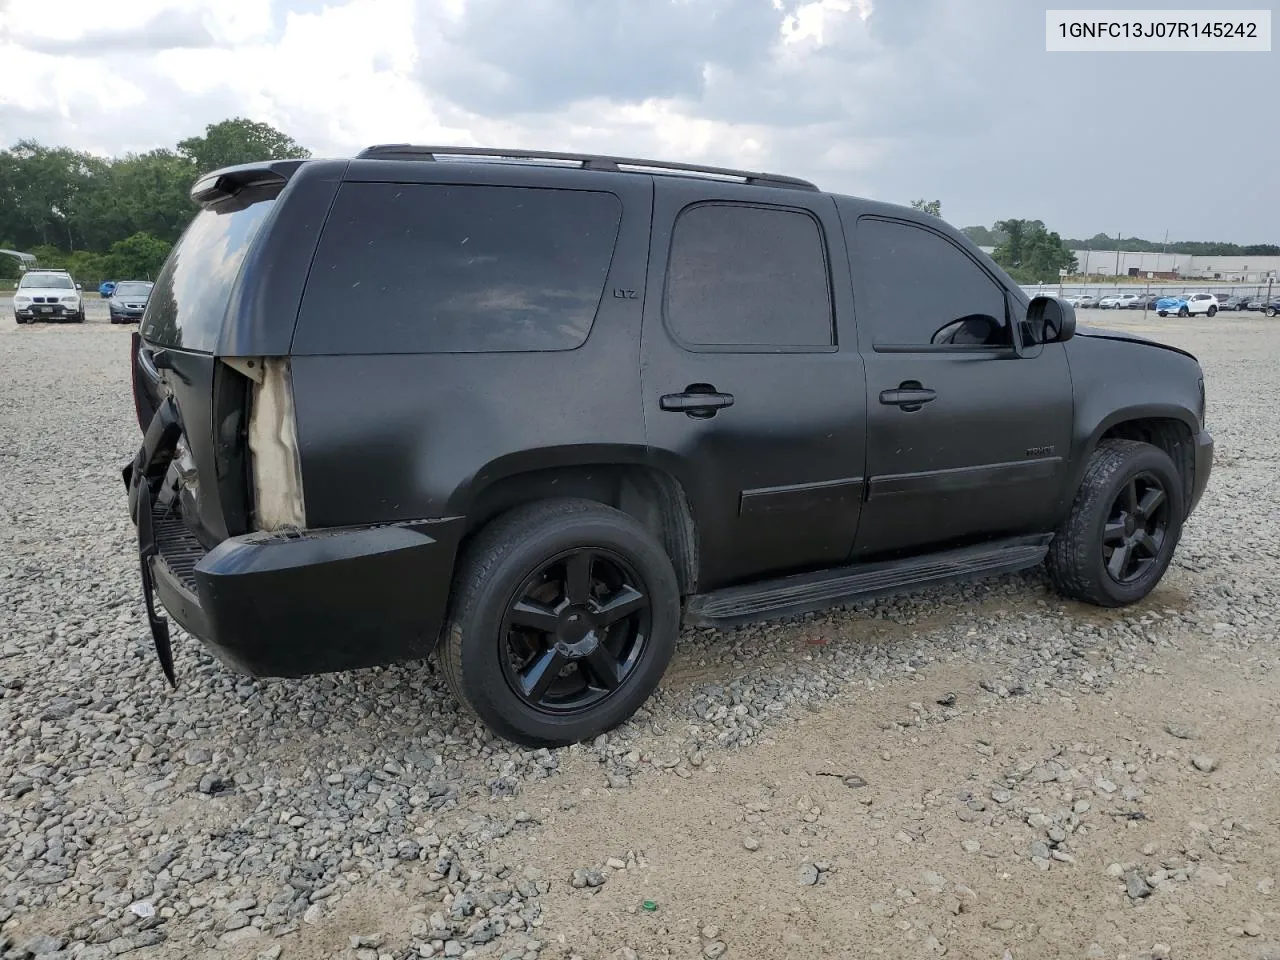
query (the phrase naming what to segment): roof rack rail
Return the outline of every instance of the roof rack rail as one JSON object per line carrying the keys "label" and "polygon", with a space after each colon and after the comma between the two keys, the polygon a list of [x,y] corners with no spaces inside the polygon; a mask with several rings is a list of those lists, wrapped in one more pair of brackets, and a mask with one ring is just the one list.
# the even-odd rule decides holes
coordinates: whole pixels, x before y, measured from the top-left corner
{"label": "roof rack rail", "polygon": [[616,172],[633,172],[685,176],[693,175],[737,181],[747,184],[817,191],[818,187],[812,182],[797,178],[774,174],[702,165],[602,155],[533,150],[445,146],[424,146],[408,144],[383,144],[368,147],[356,155],[356,159],[392,159],[432,161],[440,157],[488,160],[575,163],[582,169]]}

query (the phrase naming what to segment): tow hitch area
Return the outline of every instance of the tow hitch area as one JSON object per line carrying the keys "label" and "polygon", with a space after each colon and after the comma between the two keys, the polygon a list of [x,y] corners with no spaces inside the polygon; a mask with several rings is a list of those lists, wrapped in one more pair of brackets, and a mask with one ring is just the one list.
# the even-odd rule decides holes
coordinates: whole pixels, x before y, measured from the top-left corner
{"label": "tow hitch area", "polygon": [[158,553],[154,532],[152,505],[154,493],[152,481],[163,476],[172,457],[181,429],[171,402],[166,401],[157,411],[145,434],[143,444],[133,462],[125,466],[122,472],[138,534],[138,550],[145,607],[155,649],[166,679],[174,689],[177,685],[173,662],[169,627],[167,620],[158,614],[155,599],[155,589],[150,562]]}

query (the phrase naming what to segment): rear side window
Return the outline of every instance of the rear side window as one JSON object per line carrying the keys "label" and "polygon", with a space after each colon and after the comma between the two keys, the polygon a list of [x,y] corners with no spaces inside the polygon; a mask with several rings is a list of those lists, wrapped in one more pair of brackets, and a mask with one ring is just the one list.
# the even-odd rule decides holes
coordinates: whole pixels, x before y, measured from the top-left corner
{"label": "rear side window", "polygon": [[704,203],[686,209],[676,218],[670,252],[665,305],[667,321],[675,337],[692,347],[824,347],[832,345],[832,310],[824,243],[819,225],[810,214],[792,210],[727,203]]}
{"label": "rear side window", "polygon": [[570,350],[583,344],[590,332],[608,274],[622,214],[620,199],[609,193],[535,188],[465,185],[346,183],[341,187],[323,231],[304,296],[294,347],[295,353],[454,353]]}
{"label": "rear side window", "polygon": [[153,343],[201,352],[213,352],[239,270],[249,249],[275,203],[278,187],[267,192],[246,190],[233,199],[198,213],[172,251],[153,287],[141,328],[142,336]]}

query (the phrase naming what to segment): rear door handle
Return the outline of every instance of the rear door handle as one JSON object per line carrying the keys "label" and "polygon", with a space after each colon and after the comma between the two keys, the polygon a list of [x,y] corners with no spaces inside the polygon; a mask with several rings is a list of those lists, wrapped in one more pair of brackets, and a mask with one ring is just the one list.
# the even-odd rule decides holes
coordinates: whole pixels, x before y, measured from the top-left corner
{"label": "rear door handle", "polygon": [[684,392],[660,396],[660,409],[673,412],[683,412],[694,418],[706,418],[714,416],[718,410],[734,405],[735,397],[730,394],[717,392],[713,386],[701,384],[690,385]]}
{"label": "rear door handle", "polygon": [[930,402],[936,398],[936,392],[931,389],[925,388],[915,381],[905,381],[897,388],[882,391],[879,396],[880,404],[897,406],[905,412],[913,412],[919,410],[926,403]]}

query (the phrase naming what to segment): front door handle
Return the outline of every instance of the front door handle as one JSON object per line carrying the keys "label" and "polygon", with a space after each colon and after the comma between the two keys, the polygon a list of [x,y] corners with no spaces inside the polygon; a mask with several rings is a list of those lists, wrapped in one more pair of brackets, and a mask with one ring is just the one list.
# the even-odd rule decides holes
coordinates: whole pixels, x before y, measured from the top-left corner
{"label": "front door handle", "polygon": [[905,412],[912,412],[920,410],[924,404],[930,402],[936,398],[936,392],[931,389],[925,388],[917,381],[905,381],[896,389],[883,390],[879,396],[880,404],[897,406]]}
{"label": "front door handle", "polygon": [[719,392],[710,384],[692,384],[680,393],[664,395],[659,398],[660,409],[673,412],[683,412],[693,418],[708,418],[714,416],[718,410],[734,405],[734,395]]}

